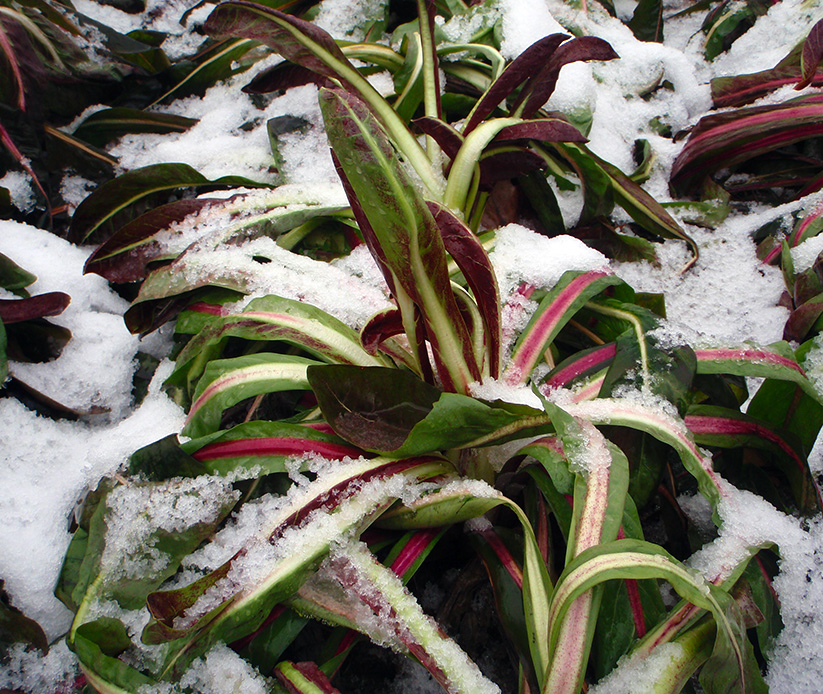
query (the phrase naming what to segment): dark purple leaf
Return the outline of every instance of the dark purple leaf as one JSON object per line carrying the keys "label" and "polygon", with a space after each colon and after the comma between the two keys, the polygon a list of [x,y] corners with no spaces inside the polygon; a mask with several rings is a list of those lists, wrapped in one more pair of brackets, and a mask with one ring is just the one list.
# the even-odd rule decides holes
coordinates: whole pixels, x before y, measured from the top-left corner
{"label": "dark purple leaf", "polygon": [[128,133],[157,133],[184,132],[199,121],[177,115],[144,111],[138,109],[118,107],[106,109],[93,113],[84,120],[73,133],[74,137],[97,147],[102,147],[112,140]]}
{"label": "dark purple leaf", "polygon": [[518,99],[518,104],[525,101],[522,113],[523,118],[531,118],[546,102],[554,91],[561,68],[569,63],[581,61],[608,61],[619,57],[607,41],[594,36],[583,36],[574,38],[560,46],[552,55],[546,66],[525,85]]}
{"label": "dark purple leaf", "polygon": [[160,243],[152,238],[157,232],[165,230],[172,224],[180,221],[209,205],[215,204],[215,200],[201,199],[184,199],[154,208],[122,227],[90,255],[84,267],[84,273],[94,272],[112,282],[121,283],[135,282],[146,278],[148,264],[163,256],[164,251]]}
{"label": "dark purple leaf", "polygon": [[790,315],[784,327],[783,336],[784,340],[803,342],[804,340],[823,313],[823,293],[810,299],[800,306],[797,307]]}
{"label": "dark purple leaf", "polygon": [[330,87],[334,85],[328,78],[318,74],[311,69],[289,62],[284,62],[263,71],[253,78],[248,84],[243,87],[242,91],[251,94],[263,94],[309,84],[314,84],[320,87]]}
{"label": "dark purple leaf", "polygon": [[139,204],[152,199],[159,194],[168,195],[171,191],[193,187],[211,189],[242,185],[257,187],[262,185],[237,176],[227,176],[211,181],[187,164],[179,163],[163,163],[132,170],[100,186],[77,207],[73,216],[68,238],[77,243],[85,242],[93,238],[111,235],[116,229],[118,220],[121,224],[131,220]]}
{"label": "dark purple leaf", "polygon": [[432,137],[443,151],[450,159],[454,159],[463,143],[463,135],[452,126],[442,120],[430,117],[422,117],[414,120],[412,124],[424,134]]}
{"label": "dark purple leaf", "polygon": [[811,84],[818,66],[823,56],[823,20],[819,20],[812,28],[803,45],[801,57],[802,80],[796,85],[796,89],[803,89]]}
{"label": "dark purple leaf", "polygon": [[544,118],[524,122],[502,128],[493,141],[498,142],[523,139],[530,139],[548,142],[586,142],[586,139],[577,128],[567,121],[559,118]]}
{"label": "dark purple leaf", "polygon": [[474,128],[486,119],[503,100],[507,98],[513,91],[527,80],[532,77],[546,64],[559,45],[569,36],[560,33],[547,36],[539,40],[530,46],[507,66],[505,70],[476,105],[473,113],[465,125],[463,132],[467,136]]}
{"label": "dark purple leaf", "polygon": [[410,372],[390,368],[327,365],[308,368],[308,379],[325,419],[339,436],[365,450],[390,451],[400,448],[415,425],[426,417],[442,393]]}
{"label": "dark purple leaf", "polygon": [[442,236],[445,247],[460,269],[474,296],[484,322],[485,334],[488,343],[490,375],[494,378],[498,377],[500,366],[500,353],[501,331],[500,302],[496,276],[488,255],[478,238],[460,219],[440,204],[429,201],[428,205]]}
{"label": "dark purple leaf", "polygon": [[381,343],[388,338],[404,333],[404,327],[402,321],[402,316],[399,310],[395,308],[390,308],[377,313],[370,318],[368,322],[361,331],[361,342],[365,350],[370,354],[375,355],[379,351]]}
{"label": "dark purple leaf", "polygon": [[509,148],[499,151],[487,150],[479,162],[480,170],[480,190],[491,190],[498,181],[508,180],[544,169],[547,165],[545,159],[536,153],[526,148]]}
{"label": "dark purple leaf", "polygon": [[0,299],[0,319],[6,324],[10,324],[38,318],[58,315],[64,311],[71,301],[70,295],[60,292],[50,292],[26,298],[16,299]]}

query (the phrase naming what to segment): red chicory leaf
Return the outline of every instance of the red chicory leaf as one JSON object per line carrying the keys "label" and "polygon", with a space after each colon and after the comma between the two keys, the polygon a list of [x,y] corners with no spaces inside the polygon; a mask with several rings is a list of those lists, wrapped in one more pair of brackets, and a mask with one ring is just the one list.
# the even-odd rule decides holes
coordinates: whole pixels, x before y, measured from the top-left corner
{"label": "red chicory leaf", "polygon": [[70,296],[62,292],[50,292],[25,298],[15,299],[0,299],[0,319],[6,324],[16,323],[32,319],[58,315],[64,311],[71,301]]}

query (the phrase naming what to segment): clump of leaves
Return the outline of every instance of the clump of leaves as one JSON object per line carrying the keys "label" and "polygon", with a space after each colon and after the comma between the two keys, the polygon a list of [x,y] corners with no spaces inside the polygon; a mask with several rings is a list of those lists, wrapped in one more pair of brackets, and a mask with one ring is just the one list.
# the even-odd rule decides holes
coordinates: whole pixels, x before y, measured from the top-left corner
{"label": "clump of leaves", "polygon": [[[806,459],[823,419],[823,406],[788,344],[702,349],[662,337],[661,301],[637,294],[606,268],[567,272],[552,286],[521,285],[512,296],[501,296],[489,252],[495,233],[478,234],[492,160],[509,162],[517,177],[541,162],[562,162],[585,183],[594,179],[657,234],[689,240],[667,214],[623,174],[585,150],[582,134],[560,116],[539,112],[563,65],[573,60],[614,58],[605,42],[554,36],[543,39],[487,82],[460,130],[445,120],[436,99],[437,61],[429,6],[421,2],[419,30],[406,43],[420,47],[424,146],[405,123],[415,109],[392,108],[351,65],[344,49],[309,22],[242,0],[230,0],[217,8],[206,26],[213,34],[259,40],[331,83],[319,90],[324,122],[347,200],[288,186],[218,201],[203,197],[160,206],[115,230],[89,260],[89,267],[118,281],[143,281],[126,319],[134,330],[149,330],[178,314],[176,366],[166,385],[188,412],[183,442],[172,436],[133,454],[127,480],[103,484],[85,504],[64,563],[57,594],[76,614],[68,639],[91,686],[101,692],[138,690],[182,678],[195,658],[225,642],[291,692],[334,691],[334,678],[358,639],[366,637],[422,664],[447,692],[482,692],[499,690],[415,600],[409,583],[441,555],[464,557],[465,535],[450,530],[467,524],[471,545],[485,566],[518,691],[574,694],[609,673],[622,655],[631,664],[643,663],[670,644],[678,646],[653,691],[682,692],[695,671],[709,694],[766,691],[756,653],[765,651],[771,626],[747,634],[746,627],[779,614],[766,571],[749,570],[769,552],[751,545],[703,576],[679,561],[692,551],[676,499],[683,493],[702,493],[722,534],[724,513],[737,503],[734,487],[750,489],[800,513],[817,512],[822,503]],[[351,245],[364,242],[380,270],[392,303],[357,331],[337,317],[305,302],[269,294],[238,305],[269,265],[285,273],[293,247],[316,231]],[[106,210],[93,195],[77,235],[102,229],[122,207]],[[180,249],[168,227],[194,213],[203,233]],[[515,332],[504,316],[527,298],[532,301],[529,320]],[[682,600],[667,610],[660,600],[658,582],[667,581]],[[745,376],[765,378],[744,415]],[[659,544],[644,539],[651,522],[667,528]],[[483,398],[478,383],[495,384],[505,399]],[[228,248],[249,262],[223,265]],[[201,512],[164,516],[160,510],[194,508]],[[145,623],[138,640],[125,625]],[[402,64],[387,51],[377,51],[387,64]],[[201,545],[207,561],[190,556]],[[330,626],[307,629],[310,619]]]}
{"label": "clump of leaves", "polygon": [[[671,175],[671,188],[676,194],[691,195],[700,191],[708,178],[720,183],[733,197],[748,199],[786,192],[793,198],[798,198],[820,189],[822,182],[819,174],[821,130],[816,112],[820,107],[820,94],[808,93],[780,103],[761,106],[745,106],[703,117],[689,133],[688,141],[675,162]],[[823,54],[823,20],[814,25],[806,39],[773,69],[753,74],[718,78],[711,83],[715,106],[740,106],[767,94],[786,84],[793,84],[800,90],[819,80],[816,71]]]}

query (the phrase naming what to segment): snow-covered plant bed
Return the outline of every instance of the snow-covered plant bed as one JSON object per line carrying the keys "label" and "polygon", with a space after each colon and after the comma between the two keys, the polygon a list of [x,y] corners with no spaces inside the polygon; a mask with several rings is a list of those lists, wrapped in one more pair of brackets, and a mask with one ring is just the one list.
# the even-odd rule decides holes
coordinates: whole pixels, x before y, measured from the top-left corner
{"label": "snow-covered plant bed", "polygon": [[552,1],[338,2],[111,3],[1,0],[0,10],[0,128],[6,172],[0,180],[0,409],[2,432],[0,687],[17,692],[363,692],[368,691],[535,692],[817,692],[823,677],[820,454],[815,447],[823,420],[823,310],[821,164],[823,9],[813,2],[568,5]]}

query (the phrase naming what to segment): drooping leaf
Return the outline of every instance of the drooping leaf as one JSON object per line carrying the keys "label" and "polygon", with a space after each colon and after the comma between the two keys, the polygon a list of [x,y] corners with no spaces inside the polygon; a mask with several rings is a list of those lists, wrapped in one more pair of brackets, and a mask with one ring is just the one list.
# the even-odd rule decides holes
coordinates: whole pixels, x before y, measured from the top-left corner
{"label": "drooping leaf", "polygon": [[189,383],[196,382],[200,373],[192,374],[193,364],[204,350],[231,337],[254,341],[264,340],[268,342],[282,341],[304,349],[317,358],[326,362],[370,366],[385,365],[384,360],[370,356],[361,346],[356,332],[329,314],[309,304],[270,295],[250,301],[241,311],[222,315],[203,329],[190,340],[177,357],[175,370],[169,378],[169,383],[183,384],[183,375]]}
{"label": "drooping leaf", "polygon": [[210,474],[228,474],[243,475],[245,471],[253,472],[257,475],[287,471],[286,463],[294,456],[310,453],[331,460],[360,457],[362,451],[346,443],[335,435],[306,426],[282,422],[252,421],[235,426],[231,429],[186,442],[180,446],[180,450],[195,460]]}
{"label": "drooping leaf", "polygon": [[807,464],[800,442],[791,433],[777,430],[768,423],[739,412],[716,406],[697,406],[690,409],[684,420],[686,425],[695,437],[695,441],[700,445],[715,446],[724,448],[746,446],[768,450],[776,453],[777,465],[790,481],[799,507],[803,512],[812,513],[823,507],[823,500]]}
{"label": "drooping leaf", "polygon": [[211,181],[187,164],[164,163],[151,165],[130,171],[100,186],[79,205],[74,213],[69,233],[70,240],[80,243],[95,239],[108,238],[113,231],[111,227],[115,219],[123,219],[135,209],[137,204],[156,194],[187,188],[220,188],[234,186],[257,187],[261,184],[236,176],[227,176]]}
{"label": "drooping leaf", "polygon": [[21,299],[0,299],[0,320],[7,325],[35,319],[58,315],[63,312],[72,299],[64,292],[50,292]]}
{"label": "drooping leaf", "polygon": [[703,117],[691,132],[688,141],[674,162],[670,180],[671,187],[677,194],[689,194],[694,192],[702,185],[703,179],[710,176],[719,170],[734,167],[753,158],[781,147],[819,136],[823,131],[820,121],[820,113],[823,108],[823,98],[817,93],[772,105],[740,108],[727,112]]}
{"label": "drooping leaf", "polygon": [[619,278],[605,270],[584,272],[566,271],[558,282],[541,302],[525,329],[521,333],[515,344],[510,362],[504,374],[505,379],[511,383],[526,383],[532,371],[561,329],[590,298],[601,292],[607,287],[622,283]]}
{"label": "drooping leaf", "polygon": [[438,190],[438,182],[425,153],[401,119],[381,96],[354,68],[328,33],[310,22],[245,0],[233,0],[219,4],[203,27],[210,35],[220,37],[240,35],[264,43],[290,61],[340,83],[354,95],[365,101],[387,129],[429,189]]}
{"label": "drooping leaf", "polygon": [[94,272],[115,283],[135,282],[145,278],[148,272],[147,265],[152,262],[165,257],[167,253],[160,242],[154,238],[157,233],[215,203],[215,201],[206,199],[184,199],[155,207],[119,229],[89,256],[84,267],[85,273]]}
{"label": "drooping leaf", "polygon": [[181,433],[194,438],[212,433],[219,429],[221,416],[225,409],[247,398],[263,394],[283,391],[308,390],[309,386],[306,376],[307,367],[318,362],[306,358],[270,353],[263,353],[229,359],[215,360],[208,364],[196,388],[186,422]]}
{"label": "drooping leaf", "polygon": [[137,109],[122,107],[99,110],[90,115],[74,130],[73,135],[77,138],[97,147],[103,147],[110,141],[129,133],[157,133],[184,132],[197,123],[197,120],[176,115],[145,111]]}
{"label": "drooping leaf", "polygon": [[[442,459],[429,457],[410,460],[362,459],[332,469],[291,496],[273,512],[241,551],[220,568],[188,587],[154,593],[148,597],[148,605],[154,619],[144,630],[142,639],[150,644],[170,641],[165,669],[167,676],[179,676],[189,662],[217,640],[232,642],[256,630],[275,605],[293,594],[329,551],[332,541],[346,533],[358,533],[371,523],[376,516],[394,502],[394,494],[381,482],[399,475],[411,483],[448,472],[450,467]],[[263,566],[245,583],[235,583],[229,591],[221,591],[214,605],[198,610],[194,603],[221,579],[229,574],[233,564],[260,543],[281,545],[282,552],[268,555]],[[373,494],[360,493],[371,480],[377,484]],[[311,532],[319,526],[326,528],[321,532]]]}
{"label": "drooping leaf", "polygon": [[698,374],[731,374],[750,377],[758,377],[788,381],[797,385],[812,398],[819,399],[819,395],[796,360],[793,352],[787,342],[779,342],[765,347],[750,346],[739,348],[719,348],[695,350]]}

